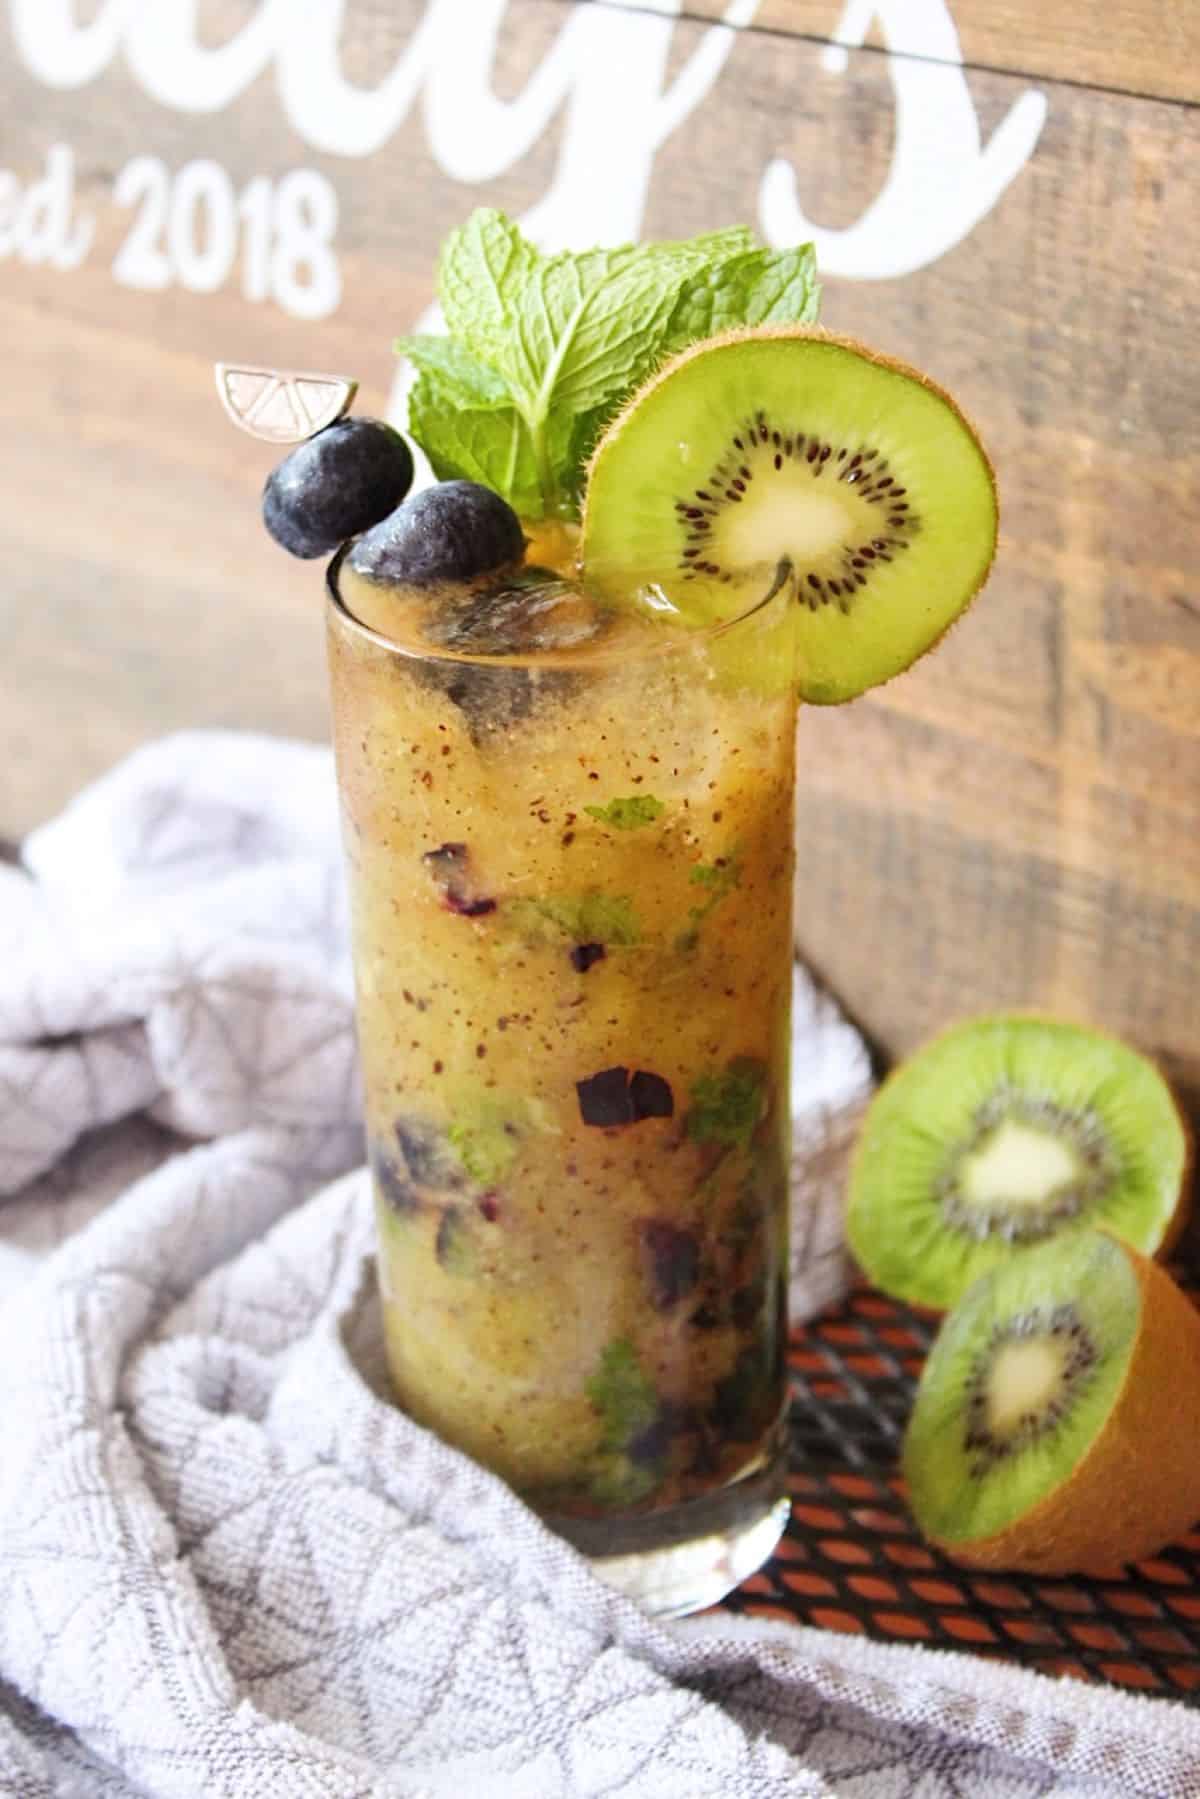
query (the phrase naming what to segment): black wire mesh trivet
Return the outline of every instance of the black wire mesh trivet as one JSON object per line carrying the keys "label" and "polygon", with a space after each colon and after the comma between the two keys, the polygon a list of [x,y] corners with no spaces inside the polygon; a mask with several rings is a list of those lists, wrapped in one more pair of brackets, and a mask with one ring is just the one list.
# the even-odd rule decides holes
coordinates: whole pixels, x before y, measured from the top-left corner
{"label": "black wire mesh trivet", "polygon": [[[793,1333],[789,1356],[792,1378],[790,1524],[772,1560],[723,1602],[728,1609],[892,1641],[903,1640],[972,1652],[1039,1670],[1200,1702],[1200,1527],[1156,1557],[1137,1563],[1116,1579],[972,1573],[958,1568],[922,1541],[906,1509],[897,1458],[917,1379],[938,1322],[861,1285],[843,1305]],[[1195,1266],[1171,1271],[1194,1289]]]}

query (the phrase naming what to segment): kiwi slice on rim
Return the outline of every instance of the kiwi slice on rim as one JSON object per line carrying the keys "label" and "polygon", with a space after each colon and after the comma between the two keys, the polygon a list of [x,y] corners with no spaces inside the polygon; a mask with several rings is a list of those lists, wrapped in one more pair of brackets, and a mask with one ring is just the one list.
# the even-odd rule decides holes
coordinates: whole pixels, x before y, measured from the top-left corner
{"label": "kiwi slice on rim", "polygon": [[946,1319],[924,1368],[903,1447],[903,1469],[914,1519],[927,1539],[965,1565],[1051,1574],[1104,1573],[1153,1553],[1191,1529],[1200,1513],[1200,1314],[1161,1268],[1106,1233],[1083,1232],[1053,1242],[981,1279]]}
{"label": "kiwi slice on rim", "polygon": [[981,587],[994,557],[998,509],[991,465],[975,434],[947,393],[919,372],[846,338],[805,327],[765,326],[729,333],[692,345],[638,391],[601,437],[589,468],[580,553],[586,582],[619,603],[635,589],[658,588],[686,619],[701,623],[735,618],[786,583],[795,600],[798,691],[810,703],[841,703],[900,672],[936,643]]}
{"label": "kiwi slice on rim", "polygon": [[977,1277],[1058,1235],[1103,1225],[1148,1256],[1169,1250],[1185,1220],[1191,1162],[1191,1135],[1164,1078],[1149,1060],[1115,1039],[1067,1022],[1021,1014],[1000,1014],[959,1024],[916,1053],[885,1081],[866,1112],[850,1170],[847,1233],[853,1254],[874,1284],[895,1297],[940,1310],[953,1305]]}

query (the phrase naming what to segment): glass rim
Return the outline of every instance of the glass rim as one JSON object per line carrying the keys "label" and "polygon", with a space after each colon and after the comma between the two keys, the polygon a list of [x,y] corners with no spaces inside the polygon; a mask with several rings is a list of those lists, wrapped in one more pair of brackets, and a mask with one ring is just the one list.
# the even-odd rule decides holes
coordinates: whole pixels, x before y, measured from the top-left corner
{"label": "glass rim", "polygon": [[550,669],[580,669],[590,666],[639,661],[680,652],[712,642],[736,630],[767,609],[785,588],[792,573],[791,563],[781,560],[766,591],[734,617],[712,622],[654,642],[613,644],[603,647],[525,653],[487,654],[443,648],[407,646],[357,619],[344,600],[337,581],[340,570],[351,545],[343,542],[326,567],[324,583],[327,609],[351,637],[356,637],[393,656],[415,662],[434,663],[481,668]]}

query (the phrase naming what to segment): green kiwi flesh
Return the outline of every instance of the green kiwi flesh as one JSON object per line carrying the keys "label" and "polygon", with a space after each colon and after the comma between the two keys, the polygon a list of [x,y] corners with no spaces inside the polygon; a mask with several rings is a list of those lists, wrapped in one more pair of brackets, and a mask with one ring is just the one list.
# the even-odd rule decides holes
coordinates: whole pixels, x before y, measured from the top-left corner
{"label": "green kiwi flesh", "polygon": [[920,373],[849,340],[806,328],[781,326],[734,332],[693,345],[640,390],[600,439],[589,470],[580,552],[586,582],[619,603],[634,590],[657,589],[683,616],[700,624],[736,618],[785,581],[796,603],[796,677],[801,698],[818,704],[843,702],[897,674],[933,645],[960,614],[985,580],[996,544],[997,506],[991,466],[976,436],[948,395]]}
{"label": "green kiwi flesh", "polygon": [[854,1154],[849,1183],[847,1234],[854,1256],[877,1287],[908,1302],[942,1310],[956,1303],[973,1280],[1054,1237],[1102,1225],[1150,1256],[1168,1246],[1183,1218],[1190,1162],[1190,1138],[1168,1086],[1152,1062],[1115,1039],[1064,1021],[1003,1013],[958,1025],[918,1052],[889,1077],[869,1107]]}
{"label": "green kiwi flesh", "polygon": [[1067,1482],[1103,1430],[1123,1386],[1139,1329],[1141,1299],[1138,1282],[1120,1245],[1100,1233],[1082,1232],[999,1268],[974,1285],[943,1325],[923,1371],[904,1444],[903,1465],[912,1511],[924,1535],[950,1549],[1000,1535]]}

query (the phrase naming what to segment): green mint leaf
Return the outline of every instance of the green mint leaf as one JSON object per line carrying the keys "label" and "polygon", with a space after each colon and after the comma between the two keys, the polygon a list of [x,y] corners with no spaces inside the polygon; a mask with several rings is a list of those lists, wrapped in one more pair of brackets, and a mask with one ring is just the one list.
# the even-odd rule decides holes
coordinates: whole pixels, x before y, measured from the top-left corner
{"label": "green mint leaf", "polygon": [[708,916],[741,882],[742,867],[739,850],[735,847],[725,856],[710,864],[697,864],[690,870],[689,883],[705,890],[707,895],[703,902],[688,908],[688,916],[692,923],[675,939],[675,950],[681,954],[689,954],[696,949],[699,941],[699,926]]}
{"label": "green mint leaf", "polygon": [[722,901],[726,896],[740,885],[742,870],[740,856],[736,849],[711,864],[699,864],[692,868],[689,878],[690,884],[706,889],[707,897],[701,904],[689,908],[689,916],[695,925],[701,923]]}
{"label": "green mint leaf", "polygon": [[472,356],[504,375],[518,405],[536,395],[541,371],[522,339],[526,297],[536,266],[544,260],[534,246],[522,237],[516,225],[496,209],[478,208],[446,239],[438,265],[438,293],[449,332]]}
{"label": "green mint leaf", "polygon": [[766,1084],[765,1071],[761,1064],[750,1058],[736,1058],[723,1073],[700,1077],[691,1088],[691,1106],[685,1118],[685,1131],[690,1140],[701,1143],[715,1143],[730,1149],[748,1145],[763,1112]]}
{"label": "green mint leaf", "polygon": [[814,323],[818,317],[820,294],[813,246],[809,244],[782,251],[756,249],[706,265],[683,282],[662,345],[663,354],[671,354],[700,339],[733,328],[775,323]]}
{"label": "green mint leaf", "polygon": [[624,798],[615,798],[603,806],[589,805],[584,808],[585,813],[603,824],[620,831],[630,831],[652,823],[666,810],[662,801],[651,795],[635,795]]}
{"label": "green mint leaf", "polygon": [[490,1187],[500,1182],[510,1169],[519,1152],[519,1132],[510,1117],[500,1110],[488,1107],[482,1110],[479,1116],[467,1122],[457,1122],[448,1129],[447,1136],[463,1169],[472,1181],[483,1187]]}
{"label": "green mint leaf", "polygon": [[408,393],[409,432],[425,453],[438,480],[465,479],[484,484],[503,494],[521,516],[537,516],[541,509],[541,488],[527,428],[515,409],[474,408],[469,396],[448,380],[423,374]]}
{"label": "green mint leaf", "polygon": [[641,939],[640,926],[630,897],[591,892],[580,896],[560,896],[512,900],[504,910],[521,931],[534,941],[561,938],[577,943],[598,943],[626,947],[636,945]]}
{"label": "green mint leaf", "polygon": [[658,1397],[652,1383],[641,1367],[632,1344],[626,1338],[611,1341],[602,1352],[597,1369],[584,1383],[585,1393],[599,1413],[602,1421],[604,1447],[616,1451],[623,1450],[654,1421],[659,1409]]}
{"label": "green mint leaf", "polygon": [[588,1485],[594,1501],[609,1507],[625,1507],[633,1505],[648,1497],[658,1487],[663,1477],[660,1463],[646,1464],[635,1463],[621,1454],[607,1453],[598,1458]]}
{"label": "green mint leaf", "polygon": [[469,354],[452,336],[419,334],[398,338],[392,346],[396,354],[407,357],[421,373],[429,375],[453,388],[459,403],[480,411],[512,410],[512,396],[504,380],[490,367]]}
{"label": "green mint leaf", "polygon": [[711,892],[722,896],[740,884],[741,871],[739,859],[734,855],[711,864],[699,864],[693,867],[689,878],[690,884],[702,886]]}
{"label": "green mint leaf", "polygon": [[630,249],[551,258],[538,273],[534,286],[537,320],[543,330],[534,336],[544,371],[537,404],[547,411],[551,403],[578,412],[602,406],[635,385],[656,357],[674,309],[677,287],[684,270],[674,279],[675,260]]}
{"label": "green mint leaf", "polygon": [[[500,211],[480,208],[447,240],[439,265],[439,296],[451,335],[470,362],[487,366],[500,380],[524,426],[536,474],[537,498],[531,506],[519,432],[511,431],[498,452],[501,461],[506,447],[521,486],[499,488],[526,518],[578,511],[584,459],[607,418],[658,361],[682,285],[705,268],[745,254],[754,241],[744,228],[709,233],[689,242],[635,245],[543,256]],[[424,370],[457,389],[465,385],[457,371],[442,364],[431,368],[427,353]],[[474,466],[495,465],[498,450],[489,440],[484,457],[475,430],[471,447]],[[462,462],[461,447],[438,442],[438,453],[446,467]],[[414,424],[414,433],[437,470],[437,461]]]}

